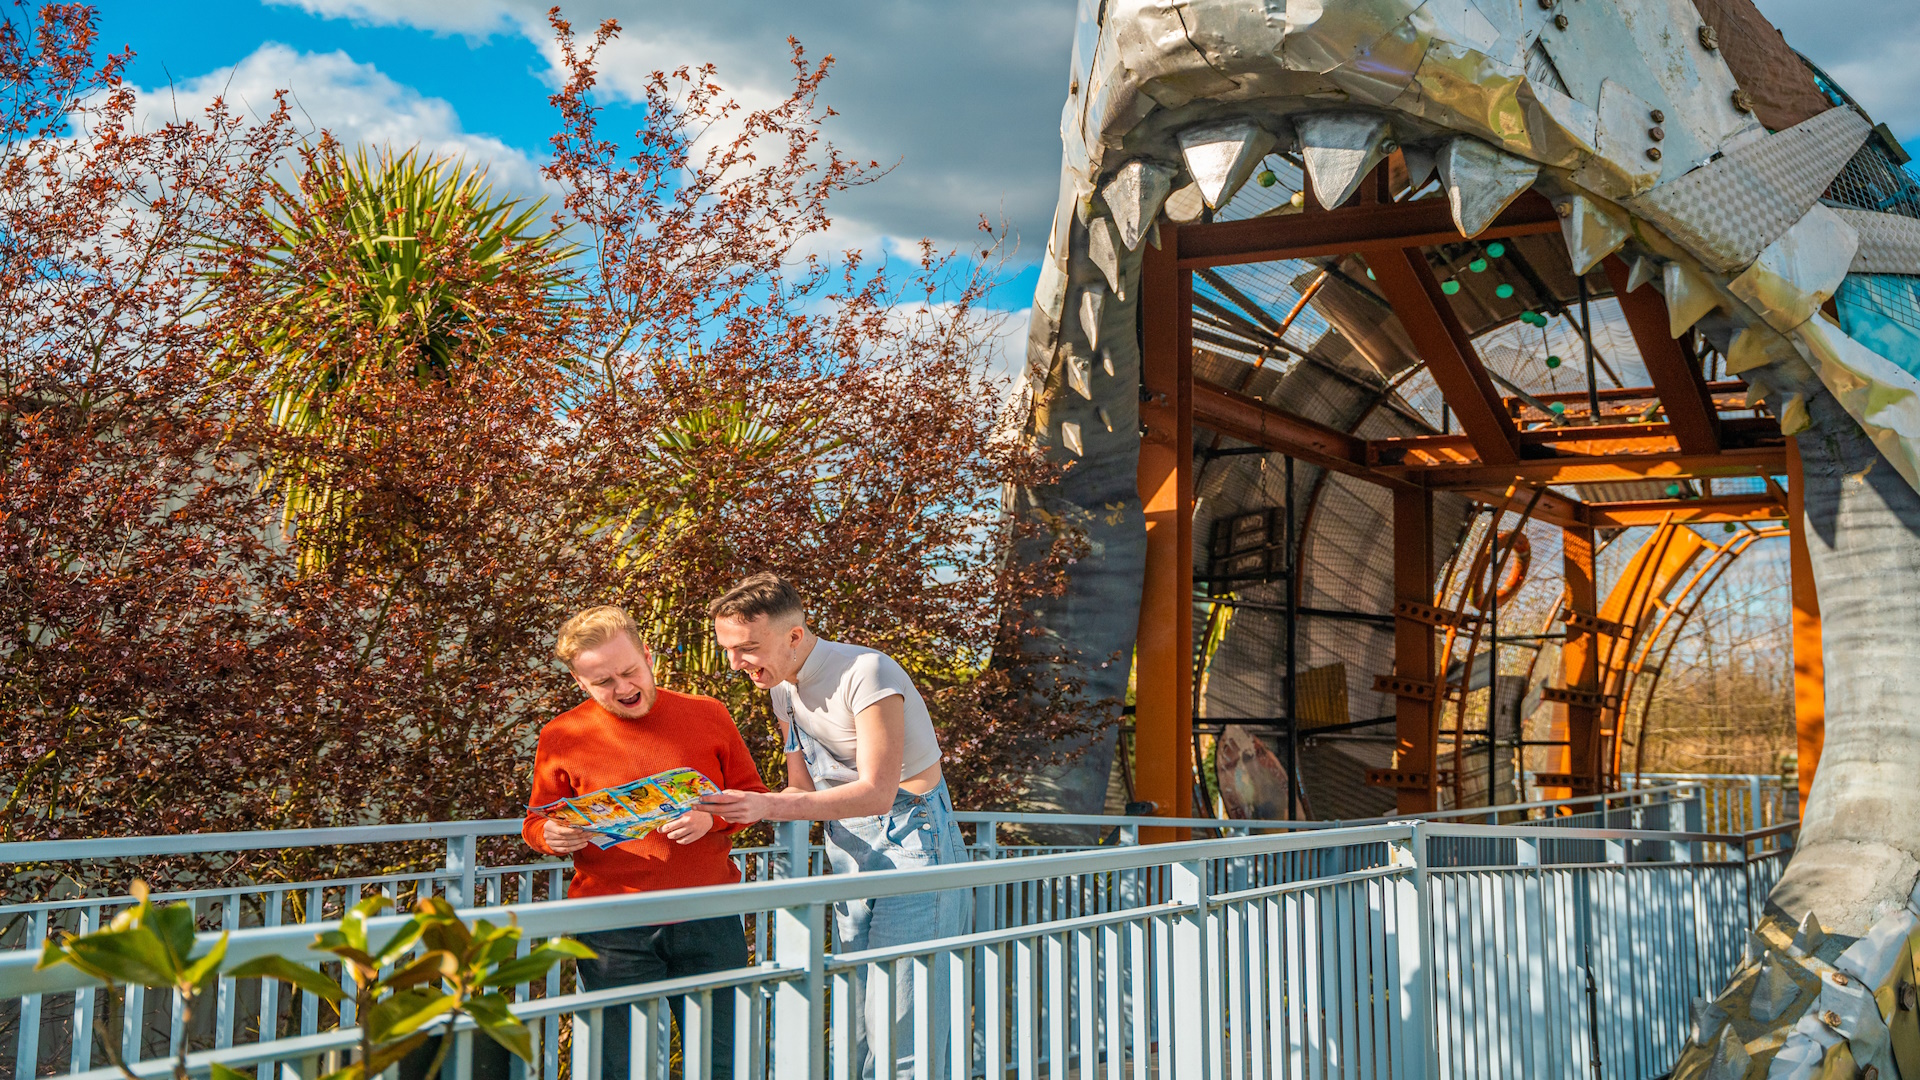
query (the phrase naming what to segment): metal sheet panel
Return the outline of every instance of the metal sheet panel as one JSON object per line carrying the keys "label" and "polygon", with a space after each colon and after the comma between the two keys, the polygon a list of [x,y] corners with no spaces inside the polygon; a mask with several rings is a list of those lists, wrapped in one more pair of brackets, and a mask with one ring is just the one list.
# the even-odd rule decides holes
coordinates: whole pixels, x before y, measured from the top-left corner
{"label": "metal sheet panel", "polygon": [[1835,108],[1799,125],[1746,146],[1628,202],[1634,213],[1651,221],[1717,271],[1728,272],[1747,265],[1805,215],[1871,132],[1871,126],[1853,110]]}

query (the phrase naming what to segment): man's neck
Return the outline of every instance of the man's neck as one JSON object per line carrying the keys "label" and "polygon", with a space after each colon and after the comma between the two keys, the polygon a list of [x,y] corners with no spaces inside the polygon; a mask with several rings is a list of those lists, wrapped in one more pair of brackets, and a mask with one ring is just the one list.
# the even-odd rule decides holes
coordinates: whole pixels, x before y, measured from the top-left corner
{"label": "man's neck", "polygon": [[802,638],[794,650],[795,661],[792,673],[788,681],[797,684],[801,672],[804,668],[820,639],[812,631],[804,630]]}

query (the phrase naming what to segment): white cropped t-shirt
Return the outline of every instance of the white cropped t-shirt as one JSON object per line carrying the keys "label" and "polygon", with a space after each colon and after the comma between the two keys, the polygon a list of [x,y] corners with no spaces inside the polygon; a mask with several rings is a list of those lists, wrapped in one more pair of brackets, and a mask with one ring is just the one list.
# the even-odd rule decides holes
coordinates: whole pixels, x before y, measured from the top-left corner
{"label": "white cropped t-shirt", "polygon": [[[893,659],[875,649],[817,638],[814,647],[794,681],[777,685],[769,692],[776,717],[803,731],[843,766],[851,780],[856,762],[857,737],[854,720],[859,712],[892,694],[902,697],[905,722],[905,743],[900,780],[908,779],[940,761],[941,753],[926,705],[905,670]],[[798,750],[797,736],[788,734],[787,750]],[[829,787],[846,781],[829,776],[820,779]]]}

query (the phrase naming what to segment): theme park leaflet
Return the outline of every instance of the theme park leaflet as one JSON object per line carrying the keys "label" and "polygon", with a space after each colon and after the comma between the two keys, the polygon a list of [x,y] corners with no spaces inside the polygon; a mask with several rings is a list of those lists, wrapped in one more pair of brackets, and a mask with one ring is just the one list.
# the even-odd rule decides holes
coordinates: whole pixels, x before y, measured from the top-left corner
{"label": "theme park leaflet", "polygon": [[693,808],[696,800],[719,790],[705,775],[683,766],[615,787],[611,787],[529,808],[530,812],[566,825],[589,830],[593,844],[601,848],[641,838]]}

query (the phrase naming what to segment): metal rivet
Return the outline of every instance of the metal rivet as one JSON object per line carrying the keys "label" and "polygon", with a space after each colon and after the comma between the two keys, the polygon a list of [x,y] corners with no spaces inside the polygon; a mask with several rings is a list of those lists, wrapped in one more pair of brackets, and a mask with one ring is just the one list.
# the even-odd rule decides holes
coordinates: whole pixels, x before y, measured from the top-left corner
{"label": "metal rivet", "polygon": [[1650,111],[1650,118],[1654,123],[1659,124],[1664,123],[1666,118],[1663,110],[1659,109],[1654,109]]}
{"label": "metal rivet", "polygon": [[1649,137],[1656,141],[1663,141],[1665,134],[1663,127],[1656,126],[1648,130]]}
{"label": "metal rivet", "polygon": [[1844,973],[1837,972],[1832,976],[1834,984],[1844,987],[1850,985],[1850,981]]}
{"label": "metal rivet", "polygon": [[1538,0],[1541,9],[1550,10],[1555,7],[1556,0]]}
{"label": "metal rivet", "polygon": [[1750,94],[1743,89],[1736,89],[1732,95],[1732,101],[1735,108],[1742,113],[1752,113],[1754,109],[1754,103]]}
{"label": "metal rivet", "polygon": [[1563,218],[1571,217],[1573,210],[1571,203],[1563,202],[1556,205],[1556,209],[1559,216]]}
{"label": "metal rivet", "polygon": [[1910,980],[1903,980],[1898,988],[1897,997],[1899,1008],[1905,1011],[1915,1011],[1920,1010],[1920,987]]}
{"label": "metal rivet", "polygon": [[1557,14],[1554,19],[1556,28],[1563,31],[1568,29],[1570,22],[1569,18],[1564,14]]}
{"label": "metal rivet", "polygon": [[1829,1026],[1838,1029],[1841,1023],[1841,1018],[1837,1012],[1833,1010],[1828,1010],[1821,1014],[1821,1020]]}
{"label": "metal rivet", "polygon": [[1650,147],[1645,151],[1646,157],[1650,160],[1657,161],[1661,159],[1662,153],[1660,147]]}
{"label": "metal rivet", "polygon": [[1708,50],[1717,50],[1719,46],[1717,32],[1712,26],[1703,24],[1699,27],[1698,34],[1701,45]]}

